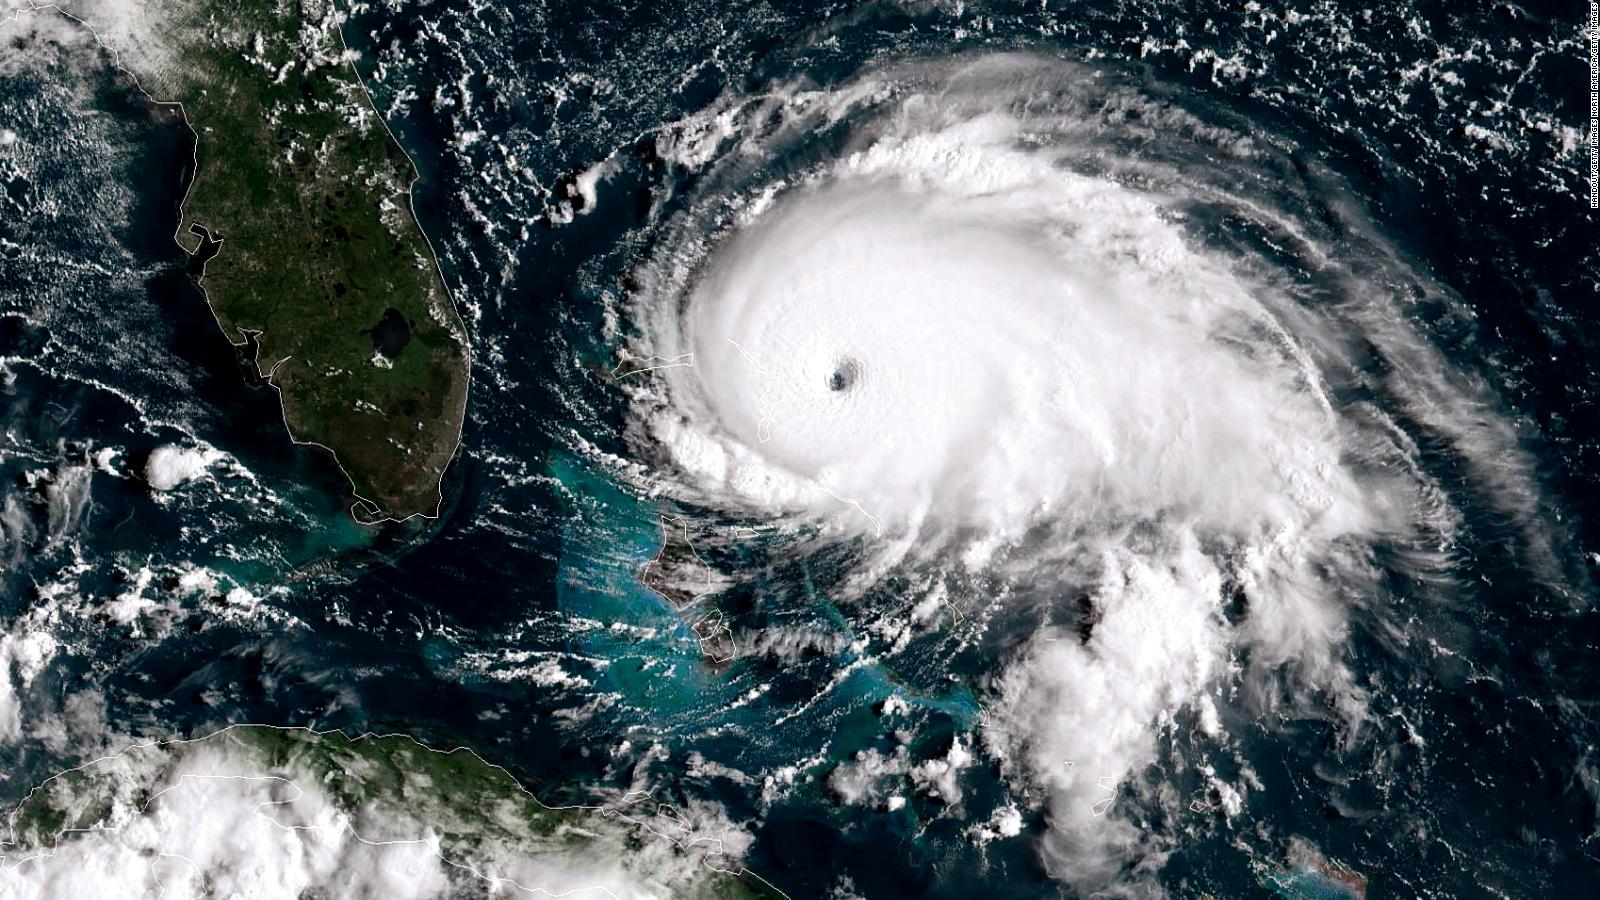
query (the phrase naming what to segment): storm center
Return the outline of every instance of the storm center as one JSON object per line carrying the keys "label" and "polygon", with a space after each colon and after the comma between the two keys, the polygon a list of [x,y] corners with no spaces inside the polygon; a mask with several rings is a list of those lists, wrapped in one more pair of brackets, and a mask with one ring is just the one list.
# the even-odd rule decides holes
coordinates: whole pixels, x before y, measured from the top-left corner
{"label": "storm center", "polygon": [[860,379],[860,366],[855,360],[848,358],[843,358],[836,364],[827,380],[829,390],[840,393],[850,390]]}

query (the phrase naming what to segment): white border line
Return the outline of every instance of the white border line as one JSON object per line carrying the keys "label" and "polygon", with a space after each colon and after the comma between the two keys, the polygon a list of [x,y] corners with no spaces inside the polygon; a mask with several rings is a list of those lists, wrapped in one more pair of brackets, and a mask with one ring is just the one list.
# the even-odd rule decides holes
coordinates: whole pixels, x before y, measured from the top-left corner
{"label": "white border line", "polygon": [[[407,739],[423,752],[449,756],[463,751],[484,767],[502,773],[510,784],[543,810],[555,812],[583,810],[621,821],[674,844],[683,853],[700,844],[712,849],[698,861],[708,869],[728,877],[753,879],[781,898],[788,900],[788,895],[746,867],[724,868],[710,861],[713,855],[731,859],[723,850],[722,838],[679,838],[650,826],[644,819],[625,815],[618,806],[576,804],[556,807],[545,803],[525,787],[519,779],[503,767],[483,759],[474,749],[464,746],[441,750],[428,746],[409,734],[364,732],[353,737],[341,729],[318,730],[304,726],[282,726],[259,723],[237,723],[200,737],[146,741],[58,772],[35,785],[5,816],[5,834],[0,836],[0,852],[19,845],[13,820],[34,795],[55,781],[77,772],[85,772],[102,763],[117,761],[137,751],[204,743],[241,728],[303,732],[315,739],[334,734],[353,744],[369,739]],[[259,816],[263,806],[293,803],[305,792],[290,779],[274,775],[204,775],[179,772],[177,784],[152,794],[140,809],[141,815],[162,795],[176,789],[189,779],[238,780],[274,780],[290,785],[297,794],[288,800],[262,802],[252,811]],[[495,885],[506,883],[525,892],[561,897],[596,889],[616,899],[612,891],[600,886],[559,893],[524,885],[508,877],[486,875],[471,866],[448,859],[441,852],[435,854],[441,862]],[[62,837],[72,833],[115,832],[122,828],[61,829],[54,834],[55,842],[48,852],[23,857],[5,868],[12,871],[29,862],[53,857],[62,845]],[[656,815],[687,821],[674,807],[631,792],[623,794],[621,805],[653,804]],[[423,843],[425,839],[376,841],[363,837],[348,823],[346,829],[357,841],[370,846]],[[320,830],[320,826],[286,826],[267,818],[269,822],[286,830]],[[191,861],[177,854],[164,854]]]}
{"label": "white border line", "polygon": [[[651,593],[661,597],[670,604],[688,626],[700,645],[702,659],[717,665],[729,665],[739,657],[738,648],[732,631],[720,610],[714,610],[691,620],[685,614],[692,608],[705,606],[701,601],[706,597],[719,591],[712,583],[713,575],[719,574],[698,552],[688,534],[688,519],[677,515],[659,515],[663,543],[655,556],[640,567],[638,579]],[[663,557],[672,538],[672,529],[678,530],[682,540],[705,573],[705,582],[702,589],[695,593],[688,602],[680,606],[666,593],[651,586],[647,578],[650,570],[661,566]],[[728,655],[720,657],[707,654],[707,642],[716,638],[701,636],[698,626],[709,621],[726,636],[731,649]]]}
{"label": "white border line", "polygon": [[[345,62],[351,79],[385,133],[401,151],[412,173],[405,190],[407,209],[430,254],[443,297],[460,330],[461,348],[466,357],[466,377],[452,450],[440,472],[433,512],[415,512],[399,518],[391,516],[369,519],[359,514],[367,509],[382,509],[376,502],[357,493],[354,480],[333,449],[320,442],[296,439],[288,421],[281,389],[270,381],[271,372],[262,373],[259,344],[254,364],[259,377],[279,395],[279,408],[284,427],[293,445],[315,447],[327,452],[348,482],[355,501],[349,508],[350,517],[363,526],[376,526],[388,522],[405,522],[415,518],[438,519],[444,506],[443,483],[445,474],[461,454],[472,380],[472,337],[459,311],[437,253],[416,212],[413,190],[421,175],[414,162],[377,107],[353,62]],[[191,159],[192,173],[178,206],[179,222],[172,239],[186,253],[190,252],[181,239],[186,218],[185,208],[198,176],[201,137],[181,101],[160,100],[145,89],[137,74],[123,64],[121,54],[92,24],[54,2],[46,3],[28,0],[26,6],[17,8],[0,26],[21,20],[22,13],[42,13],[51,11],[79,25],[93,37],[97,45],[112,55],[113,66],[132,80],[136,89],[154,106],[175,107],[195,141]],[[203,285],[204,263],[199,276],[193,279],[224,338],[235,348],[247,346],[250,336],[264,333],[257,329],[238,329],[246,340],[235,343],[225,327]],[[337,20],[331,23],[345,57],[351,54],[341,29],[348,18],[348,10],[341,10],[336,0],[328,0],[328,8]],[[212,237],[218,241],[218,254],[224,239]]]}

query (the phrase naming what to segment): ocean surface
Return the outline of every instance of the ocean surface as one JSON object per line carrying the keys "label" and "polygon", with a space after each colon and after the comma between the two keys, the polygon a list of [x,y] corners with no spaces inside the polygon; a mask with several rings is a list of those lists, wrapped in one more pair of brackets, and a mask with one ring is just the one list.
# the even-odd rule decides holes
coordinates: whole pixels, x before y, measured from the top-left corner
{"label": "ocean surface", "polygon": [[[1599,260],[1584,178],[1588,74],[1581,5],[1408,3],[1379,8],[1294,0],[1224,8],[1201,3],[613,4],[382,4],[357,6],[345,29],[376,102],[420,170],[413,201],[475,340],[470,417],[439,517],[369,530],[350,520],[337,467],[287,438],[274,395],[222,338],[172,236],[193,137],[91,52],[50,51],[0,67],[0,801],[11,803],[45,775],[136,739],[203,732],[237,721],[410,733],[440,745],[468,744],[554,800],[602,800],[640,789],[740,835],[744,863],[793,897],[1025,897],[1164,890],[1175,896],[1348,896],[1357,872],[1367,896],[1580,896],[1600,884],[1600,529]],[[1369,583],[1333,590],[1343,615],[1330,653],[1349,679],[1331,684],[1251,672],[1268,645],[1228,644],[1207,723],[1198,704],[1172,703],[1100,812],[1155,838],[1093,887],[1048,858],[1051,788],[985,740],[986,710],[1008,696],[1004,674],[1046,622],[1076,623],[1078,600],[932,556],[903,559],[865,589],[856,581],[872,539],[674,486],[688,477],[654,449],[642,408],[670,401],[614,374],[650,326],[634,312],[660,260],[690,238],[716,244],[716,198],[798,179],[859,144],[857,107],[797,136],[750,110],[845,94],[875,73],[1015,53],[1272,146],[1271,164],[1242,163],[1238,177],[1284,205],[1274,213],[1326,227],[1313,241],[1334,255],[1379,242],[1404,270],[1391,316],[1447,364],[1435,382],[1470,398],[1439,413],[1464,427],[1429,426],[1425,403],[1389,406],[1405,466],[1449,514],[1423,538],[1373,542]],[[1136,136],[1125,116],[1082,166],[1115,173],[1120,153],[1179,173],[1156,191],[1209,183],[1193,124],[1156,120]],[[712,595],[685,615],[644,574],[681,526]],[[1379,406],[1397,359],[1361,336],[1341,402]],[[940,579],[959,612],[895,643],[898,624],[926,579]],[[1237,248],[1268,245],[1226,214],[1197,204],[1187,226]],[[194,477],[160,491],[149,476],[161,447],[187,452]],[[713,605],[735,649],[731,663],[707,662],[699,615]],[[1217,617],[1242,629],[1250,614],[1237,595]],[[1294,272],[1307,253],[1283,248],[1272,264]],[[1315,187],[1276,193],[1268,182],[1299,177]],[[1416,565],[1407,553],[1441,555],[1441,570]]]}

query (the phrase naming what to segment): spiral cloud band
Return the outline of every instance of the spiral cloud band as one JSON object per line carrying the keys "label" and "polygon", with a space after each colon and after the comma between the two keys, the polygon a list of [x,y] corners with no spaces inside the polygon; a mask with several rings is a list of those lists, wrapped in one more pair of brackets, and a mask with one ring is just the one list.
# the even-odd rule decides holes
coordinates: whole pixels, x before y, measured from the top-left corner
{"label": "spiral cloud band", "polygon": [[1354,516],[1355,490],[1339,468],[1333,421],[1304,384],[1308,375],[1274,338],[1271,320],[1241,283],[1190,250],[1148,197],[1056,168],[1047,156],[1012,150],[1021,122],[988,118],[877,145],[844,161],[825,185],[788,199],[721,248],[714,270],[690,300],[684,338],[697,363],[682,372],[731,441],[752,451],[765,474],[829,490],[809,498],[824,508],[846,496],[888,528],[909,528],[929,515],[986,529],[1009,528],[1092,503],[1126,515],[1152,516],[1166,509],[1239,528],[1254,528],[1280,515],[1286,502]]}
{"label": "spiral cloud band", "polygon": [[[1041,851],[1051,872],[1084,890],[1102,889],[1161,850],[1111,802],[1156,756],[1158,729],[1186,710],[1216,734],[1215,689],[1237,665],[1232,647],[1250,646],[1254,668],[1324,688],[1349,722],[1360,721],[1362,700],[1339,659],[1349,607],[1375,592],[1370,553],[1380,544],[1414,549],[1449,533],[1451,503],[1417,465],[1411,428],[1431,428],[1471,459],[1516,460],[1507,429],[1478,415],[1476,425],[1453,425],[1450,410],[1481,404],[1470,379],[1447,374],[1438,354],[1396,313],[1402,301],[1435,294],[1351,221],[1332,228],[1307,211],[1348,205],[1326,182],[1296,184],[1282,148],[1059,62],[1006,57],[885,72],[833,90],[794,90],[717,111],[664,144],[680,164],[706,169],[703,198],[676,219],[632,302],[640,355],[687,362],[659,369],[635,394],[639,435],[680,500],[738,516],[818,528],[829,539],[866,545],[855,590],[888,571],[917,572],[946,592],[956,573],[979,573],[1043,610],[1030,637],[1013,647],[985,702],[982,744],[1051,823]],[[1419,550],[1408,564],[1442,572],[1447,562]],[[952,598],[975,609],[989,598]]]}

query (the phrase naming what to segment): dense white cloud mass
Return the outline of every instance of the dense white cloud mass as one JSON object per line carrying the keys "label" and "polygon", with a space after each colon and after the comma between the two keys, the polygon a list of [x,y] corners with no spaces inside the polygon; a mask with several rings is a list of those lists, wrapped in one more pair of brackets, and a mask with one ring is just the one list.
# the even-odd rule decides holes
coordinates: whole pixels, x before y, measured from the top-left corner
{"label": "dense white cloud mass", "polygon": [[[1322,688],[1353,727],[1365,702],[1341,663],[1349,605],[1374,591],[1372,547],[1405,542],[1404,564],[1435,573],[1448,563],[1416,538],[1449,535],[1456,513],[1416,462],[1416,443],[1396,421],[1401,414],[1438,432],[1489,475],[1509,507],[1524,505],[1526,463],[1503,421],[1450,412],[1486,408],[1482,386],[1453,372],[1398,311],[1430,288],[1352,221],[1334,236],[1298,216],[1291,186],[1255,180],[1276,148],[1057,62],[1004,58],[880,73],[848,87],[778,94],[755,111],[726,111],[662,144],[679,164],[711,168],[708,184],[742,186],[680,216],[669,250],[644,269],[632,312],[641,336],[630,355],[682,361],[636,382],[638,436],[674,492],[691,502],[861,545],[863,560],[845,589],[863,592],[887,573],[968,572],[1046,605],[1043,627],[1014,647],[985,704],[981,745],[1049,817],[1043,856],[1052,873],[1084,890],[1102,890],[1161,854],[1117,809],[1118,790],[1156,758],[1158,731],[1190,709],[1207,736],[1221,733],[1211,688],[1238,665],[1235,647],[1249,646],[1253,676]],[[911,762],[875,754],[839,767],[829,783],[843,800],[875,800]],[[808,166],[758,162],[849,121],[847,146]],[[928,607],[987,604],[988,599],[927,595]],[[1382,357],[1386,375],[1363,371],[1362,355]],[[1197,219],[1231,223],[1208,237]],[[959,798],[955,772],[937,792]]]}
{"label": "dense white cloud mass", "polygon": [[89,828],[70,830],[26,848],[0,844],[0,899],[49,900],[66,897],[137,898],[160,896],[217,896],[293,900],[312,894],[337,900],[378,897],[395,900],[473,896],[562,896],[600,900],[645,900],[707,891],[711,858],[723,863],[744,851],[749,839],[736,827],[703,832],[721,811],[691,808],[660,822],[595,811],[588,827],[561,826],[547,838],[526,843],[489,828],[467,844],[445,845],[436,829],[439,821],[461,825],[459,807],[477,815],[504,815],[499,827],[516,834],[530,826],[518,820],[524,809],[503,797],[424,796],[412,793],[429,782],[420,772],[406,789],[405,807],[395,808],[388,799],[357,806],[333,795],[315,774],[296,765],[269,766],[254,752],[229,743],[225,733],[194,744],[144,745],[85,767],[96,777],[87,783],[66,775],[38,789],[57,792],[56,810],[88,810],[106,802],[112,811]]}
{"label": "dense white cloud mass", "polygon": [[1306,506],[1351,520],[1361,516],[1356,489],[1338,465],[1337,429],[1326,406],[1304,386],[1313,376],[1274,332],[1278,328],[1244,283],[1186,245],[1151,197],[1060,169],[1049,155],[1015,149],[1025,124],[1005,116],[984,116],[878,142],[842,162],[824,185],[786,200],[729,240],[710,276],[694,288],[677,350],[695,353],[695,366],[666,370],[683,402],[704,407],[687,425],[662,421],[663,439],[695,474],[758,503],[838,508],[841,496],[860,504],[859,526],[904,530],[928,518],[987,529],[1019,529],[1043,517],[1082,516],[1091,503],[1100,513],[1134,517],[1170,512],[1247,530]]}
{"label": "dense white cloud mass", "polygon": [[14,740],[20,735],[22,728],[21,706],[17,691],[18,684],[25,686],[32,681],[55,653],[58,643],[48,631],[20,629],[16,632],[0,635],[0,743]]}
{"label": "dense white cloud mass", "polygon": [[153,451],[146,462],[145,477],[152,488],[159,491],[171,490],[189,481],[205,476],[213,464],[223,458],[223,453],[212,448],[201,449],[164,445]]}
{"label": "dense white cloud mass", "polygon": [[0,74],[9,67],[37,62],[39,51],[52,42],[85,51],[97,43],[116,54],[118,64],[138,73],[148,74],[161,71],[174,63],[173,30],[174,8],[163,0],[0,0],[0,34],[11,42],[6,54],[0,54]]}
{"label": "dense white cloud mass", "polygon": [[1053,830],[1046,842],[1047,861],[1080,882],[1108,883],[1122,861],[1121,851],[1139,840],[1127,823],[1105,816],[1124,777],[1155,758],[1151,724],[1194,700],[1222,666],[1225,642],[1218,618],[1221,574],[1193,543],[1177,549],[1169,567],[1133,557],[1124,550],[1108,550],[1103,583],[1094,603],[1104,612],[1087,642],[1073,635],[1048,630],[1036,636],[1017,663],[1001,677],[999,696],[990,706],[986,736],[997,755],[1048,791]]}
{"label": "dense white cloud mass", "polygon": [[191,754],[182,766],[155,784],[148,803],[127,806],[103,829],[65,838],[54,852],[43,852],[0,866],[0,896],[43,900],[65,897],[132,898],[212,894],[291,900],[316,887],[337,898],[380,896],[409,900],[440,896],[447,886],[435,837],[383,845],[370,845],[356,838],[350,819],[312,785],[275,774],[259,774],[261,766],[226,754],[204,751]]}

